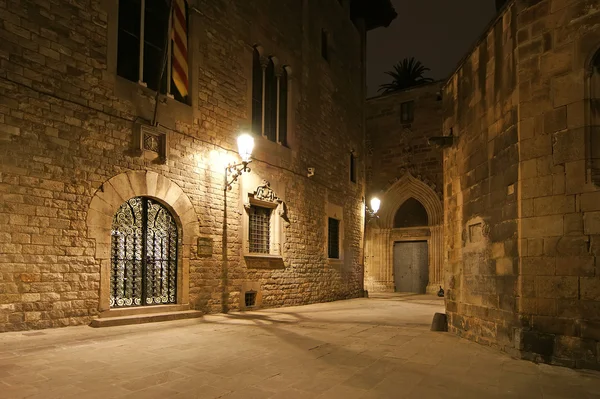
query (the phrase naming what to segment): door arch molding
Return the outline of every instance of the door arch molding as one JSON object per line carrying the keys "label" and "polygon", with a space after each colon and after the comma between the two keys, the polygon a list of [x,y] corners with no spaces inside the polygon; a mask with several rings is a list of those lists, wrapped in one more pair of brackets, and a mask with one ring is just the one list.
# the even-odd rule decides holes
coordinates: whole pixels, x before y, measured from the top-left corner
{"label": "door arch molding", "polygon": [[110,311],[111,230],[114,215],[124,202],[135,197],[147,197],[157,200],[169,210],[174,218],[181,232],[180,244],[181,248],[177,270],[177,304],[189,304],[189,268],[191,249],[199,234],[199,224],[197,215],[189,198],[177,184],[169,179],[155,172],[147,171],[131,171],[114,176],[103,183],[93,196],[88,209],[86,221],[88,238],[95,240],[94,257],[100,266],[99,311]]}

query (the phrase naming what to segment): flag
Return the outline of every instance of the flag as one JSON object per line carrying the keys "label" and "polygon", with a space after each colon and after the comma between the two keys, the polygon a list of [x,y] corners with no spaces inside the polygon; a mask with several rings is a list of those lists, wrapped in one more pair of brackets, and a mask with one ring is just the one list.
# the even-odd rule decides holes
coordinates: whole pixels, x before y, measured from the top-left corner
{"label": "flag", "polygon": [[172,49],[172,78],[175,85],[182,97],[188,96],[188,65],[187,42],[187,32],[186,7],[185,0],[172,0],[173,4],[172,35],[173,44]]}

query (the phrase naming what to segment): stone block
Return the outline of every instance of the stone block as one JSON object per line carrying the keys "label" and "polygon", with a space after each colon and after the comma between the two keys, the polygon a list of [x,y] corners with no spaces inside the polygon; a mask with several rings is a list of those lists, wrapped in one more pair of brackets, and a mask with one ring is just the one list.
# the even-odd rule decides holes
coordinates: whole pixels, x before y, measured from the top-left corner
{"label": "stone block", "polygon": [[538,238],[534,239],[527,239],[527,256],[532,257],[542,256],[543,254],[543,239],[541,238]]}
{"label": "stone block", "polygon": [[584,192],[584,190],[586,183],[586,168],[584,159],[579,161],[567,162],[565,163],[566,183],[566,194],[576,194]]}
{"label": "stone block", "polygon": [[556,257],[556,276],[593,276],[595,272],[595,256],[569,256],[567,257]]}
{"label": "stone block", "polygon": [[520,160],[523,161],[543,156],[552,154],[552,143],[550,135],[544,134],[546,135],[538,135],[533,138],[529,139],[522,140],[519,145]]}
{"label": "stone block", "polygon": [[[584,78],[583,73],[572,73],[556,76],[552,78],[552,95],[554,107],[562,107],[568,104],[574,103],[584,98]],[[566,116],[566,109],[565,114]]]}
{"label": "stone block", "polygon": [[580,210],[584,212],[595,211],[600,211],[600,191],[596,191],[594,192],[582,193],[579,197]]}
{"label": "stone block", "polygon": [[583,214],[584,234],[592,235],[596,234],[600,234],[600,211],[596,211],[592,212],[586,212]]}
{"label": "stone block", "polygon": [[567,128],[567,106],[561,106],[563,107],[556,108],[548,112],[544,113],[544,134],[551,134],[555,132],[563,130]]}
{"label": "stone block", "polygon": [[521,185],[521,197],[524,199],[535,198],[540,197],[544,197],[552,195],[552,175],[538,177],[530,179],[522,180]]}
{"label": "stone block", "polygon": [[576,256],[581,256],[588,255],[589,243],[589,236],[564,236],[559,238],[556,247],[556,251],[557,255],[563,256],[567,255]]}
{"label": "stone block", "polygon": [[551,276],[555,274],[555,257],[533,256],[531,257],[523,257],[521,260],[521,266],[520,273],[524,276]]}
{"label": "stone block", "polygon": [[575,196],[569,196],[559,195],[557,196],[540,197],[534,199],[534,216],[540,216],[553,215],[558,214],[574,212],[575,210]]}
{"label": "stone block", "polygon": [[[522,219],[521,225],[522,238],[538,238],[556,236],[562,235],[564,226],[562,215],[553,215],[549,216],[543,216],[527,218]],[[600,215],[597,216],[600,220]]]}
{"label": "stone block", "polygon": [[578,129],[564,130],[553,134],[553,156],[554,164],[563,164],[567,162],[576,161],[585,159],[585,132],[583,128]]}
{"label": "stone block", "polygon": [[600,278],[596,277],[581,277],[580,280],[581,299],[583,300],[600,301]]}
{"label": "stone block", "polygon": [[578,296],[579,281],[578,277],[564,276],[536,276],[536,293],[539,298],[571,299],[576,299]]}
{"label": "stone block", "polygon": [[496,275],[500,276],[509,275],[514,275],[515,273],[515,266],[513,263],[513,258],[503,257],[505,258],[500,258],[495,260],[495,269]]}

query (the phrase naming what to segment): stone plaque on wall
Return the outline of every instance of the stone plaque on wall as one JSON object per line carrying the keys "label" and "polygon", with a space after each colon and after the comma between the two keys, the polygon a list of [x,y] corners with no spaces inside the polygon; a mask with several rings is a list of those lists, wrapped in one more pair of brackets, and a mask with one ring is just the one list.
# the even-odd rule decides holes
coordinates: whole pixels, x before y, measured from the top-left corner
{"label": "stone plaque on wall", "polygon": [[197,243],[197,253],[199,257],[211,257],[213,252],[213,241],[211,238],[205,237],[199,237]]}

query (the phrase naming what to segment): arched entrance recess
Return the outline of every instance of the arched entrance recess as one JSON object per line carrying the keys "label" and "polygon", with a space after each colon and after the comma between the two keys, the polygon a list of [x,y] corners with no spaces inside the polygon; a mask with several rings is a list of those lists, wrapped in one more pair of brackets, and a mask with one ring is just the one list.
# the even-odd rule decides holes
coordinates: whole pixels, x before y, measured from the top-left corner
{"label": "arched entrance recess", "polygon": [[[370,291],[377,292],[391,292],[395,291],[394,270],[394,244],[398,242],[412,242],[423,241],[427,242],[428,274],[428,281],[426,289],[427,293],[436,293],[442,283],[442,272],[443,212],[442,204],[434,189],[408,172],[389,188],[382,197],[382,206],[379,212],[379,219],[367,225],[366,255],[365,262],[365,288]],[[399,208],[409,200],[416,201],[422,205],[427,214],[428,225],[396,228],[393,224]]]}
{"label": "arched entrance recess", "polygon": [[132,171],[115,176],[104,183],[95,194],[90,203],[86,221],[87,225],[88,237],[96,241],[95,256],[100,266],[99,312],[109,311],[111,307],[111,279],[113,260],[112,240],[115,216],[127,201],[137,198],[144,198],[151,199],[158,209],[163,208],[168,211],[177,229],[177,244],[176,269],[173,281],[176,286],[174,297],[172,302],[185,305],[189,302],[189,267],[191,248],[198,236],[199,230],[198,218],[190,200],[180,187],[169,179],[154,172],[146,171]]}

